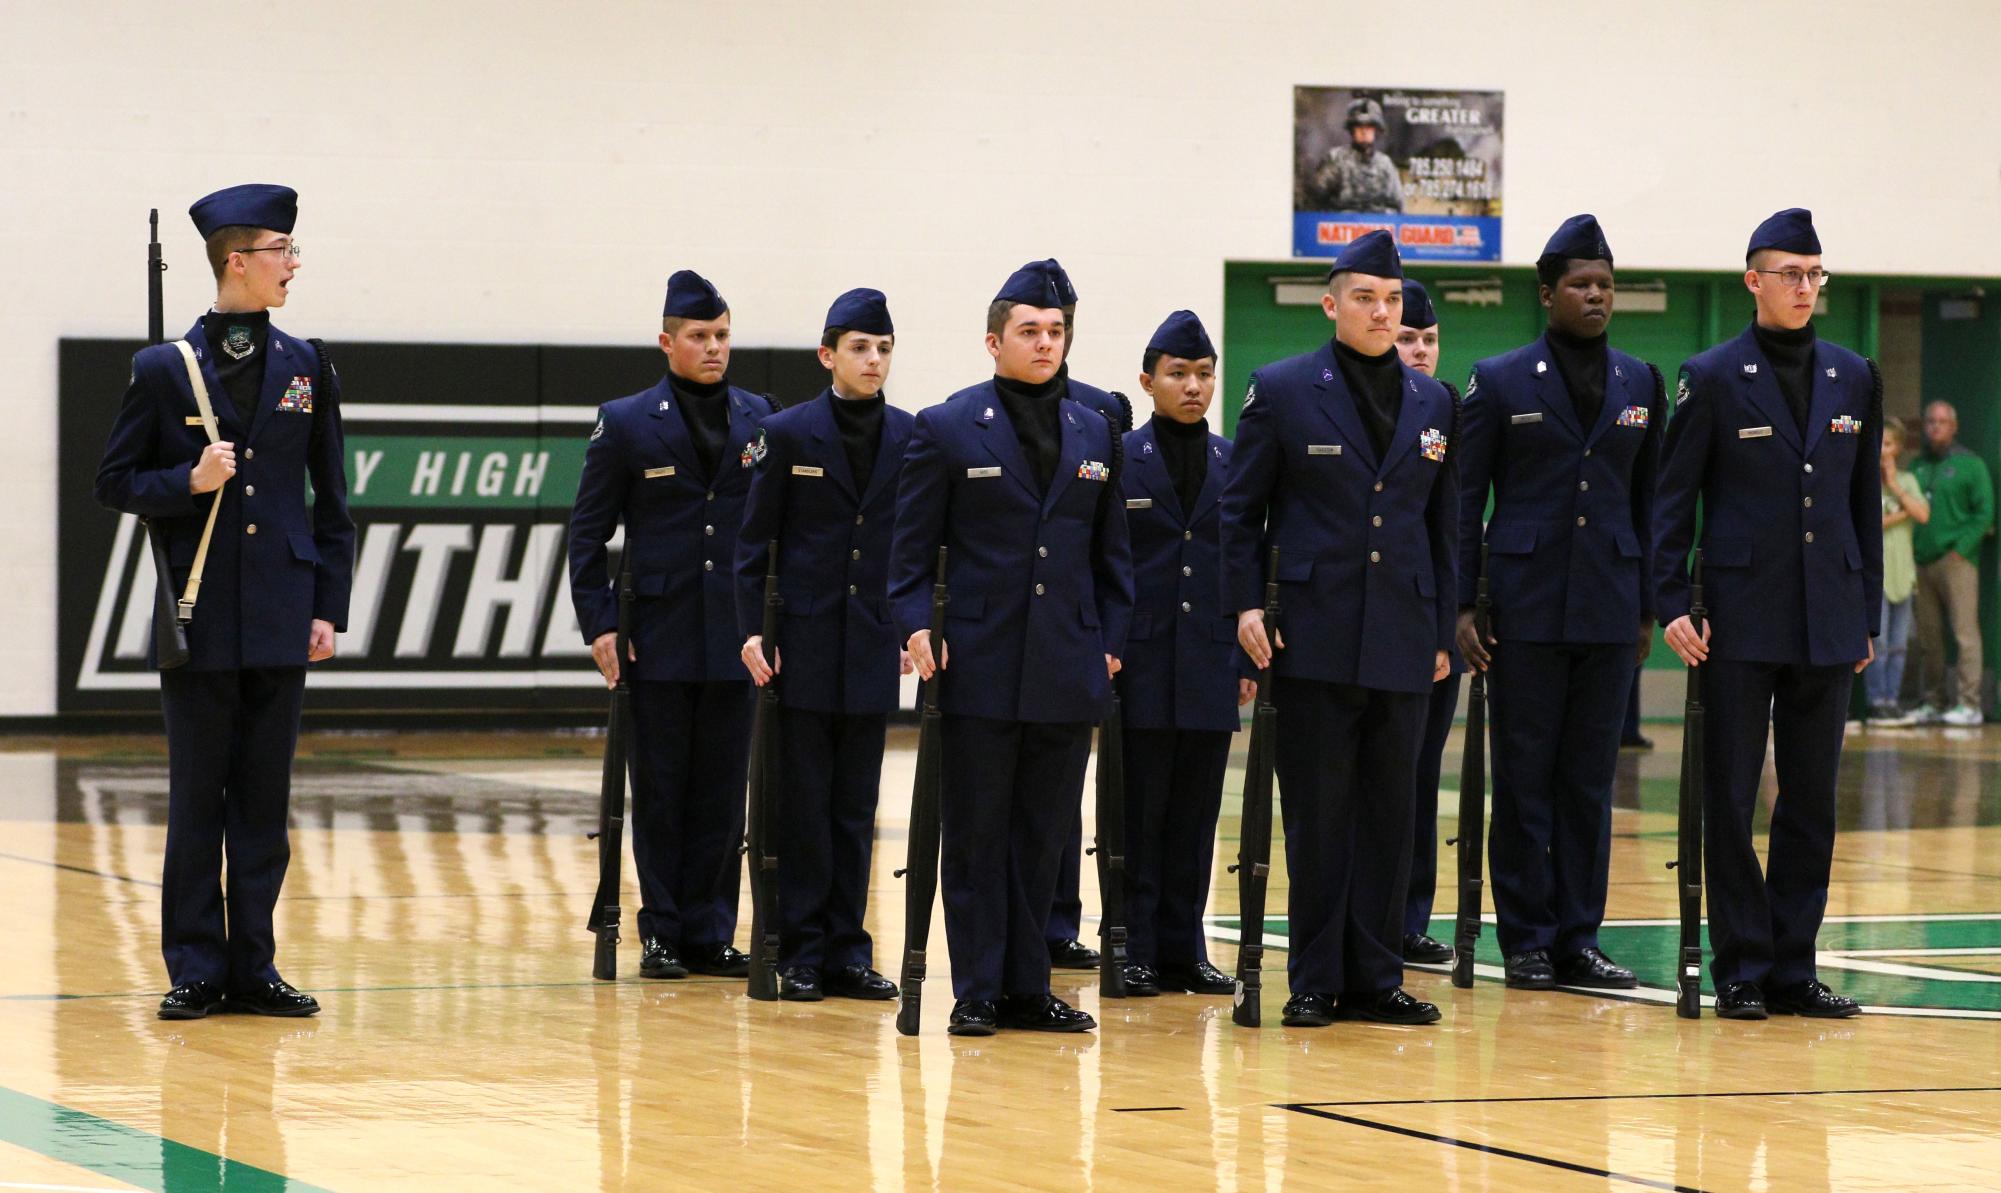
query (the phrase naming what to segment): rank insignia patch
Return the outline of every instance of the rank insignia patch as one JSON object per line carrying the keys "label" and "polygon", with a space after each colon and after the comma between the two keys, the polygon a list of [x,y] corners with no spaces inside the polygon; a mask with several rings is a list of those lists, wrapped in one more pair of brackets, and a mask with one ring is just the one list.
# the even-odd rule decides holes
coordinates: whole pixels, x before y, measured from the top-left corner
{"label": "rank insignia patch", "polygon": [[1837,369],[1833,367],[1830,367],[1825,370],[1825,374],[1830,380],[1834,380],[1838,378]]}
{"label": "rank insignia patch", "polygon": [[1150,441],[1142,444],[1142,454],[1149,455],[1153,453],[1154,449],[1153,445]]}
{"label": "rank insignia patch", "polygon": [[1103,482],[1109,480],[1110,472],[1109,468],[1106,464],[1096,461],[1086,460],[1080,464],[1076,475],[1078,479]]}
{"label": "rank insignia patch", "polygon": [[1617,421],[1618,425],[1626,427],[1646,428],[1649,424],[1650,410],[1644,406],[1627,406],[1620,414]]}
{"label": "rank insignia patch", "polygon": [[240,361],[250,356],[255,350],[255,344],[250,327],[242,325],[229,325],[220,346],[232,359]]}
{"label": "rank insignia patch", "polygon": [[1836,434],[1859,434],[1863,424],[1860,420],[1848,415],[1840,415],[1831,420],[1830,431]]}
{"label": "rank insignia patch", "polygon": [[1448,445],[1447,437],[1436,428],[1428,428],[1421,433],[1419,441],[1421,453],[1425,458],[1434,462],[1442,462],[1445,458]]}
{"label": "rank insignia patch", "polygon": [[1254,379],[1249,385],[1243,403],[1243,408],[1248,408],[1256,400],[1257,394],[1257,385]]}
{"label": "rank insignia patch", "polygon": [[1678,379],[1675,401],[1675,405],[1677,409],[1690,397],[1690,389],[1687,375],[1682,375]]}
{"label": "rank insignia patch", "polygon": [[313,391],[311,378],[303,376],[292,377],[277,406],[277,410],[310,414],[313,410]]}
{"label": "rank insignia patch", "polygon": [[605,431],[605,422],[601,415],[589,439],[593,442],[601,438]]}

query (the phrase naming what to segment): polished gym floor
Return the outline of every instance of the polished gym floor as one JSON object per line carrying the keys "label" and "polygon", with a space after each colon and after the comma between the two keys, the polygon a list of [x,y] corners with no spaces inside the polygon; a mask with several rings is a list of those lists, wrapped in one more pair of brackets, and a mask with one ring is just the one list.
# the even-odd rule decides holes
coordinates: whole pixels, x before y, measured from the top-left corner
{"label": "polished gym floor", "polygon": [[[1226,996],[1100,1000],[1092,973],[1058,973],[1057,992],[1101,1019],[1097,1034],[956,1040],[943,1032],[951,1000],[939,917],[921,1037],[899,1037],[892,1003],[755,1004],[737,980],[641,980],[630,926],[616,984],[592,982],[584,919],[593,882],[600,737],[587,735],[311,734],[302,744],[293,800],[293,864],[279,913],[280,967],[327,1008],[318,1019],[159,1022],[158,885],[166,806],[165,753],[157,736],[0,741],[0,905],[7,920],[0,978],[0,1190],[551,1189],[1685,1189],[1724,1190],[1993,1189],[2001,1174],[2001,730],[1851,730],[1842,771],[1841,824],[1820,975],[1871,1008],[1855,1021],[1684,1022],[1670,1007],[1676,907],[1672,880],[1679,731],[1654,725],[1659,749],[1620,758],[1608,948],[1647,983],[1632,997],[1505,991],[1488,929],[1476,988],[1455,991],[1441,970],[1410,972],[1410,988],[1445,1011],[1437,1027],[1279,1028],[1284,953],[1268,954],[1265,1029],[1234,1028]],[[878,967],[893,976],[903,940],[901,882],[913,739],[893,732],[873,880]],[[1236,798],[1227,796],[1211,902],[1212,961],[1234,965]],[[1280,861],[1265,932],[1283,942],[1286,874]],[[1440,912],[1452,908],[1453,851],[1441,851]],[[1440,830],[1451,836],[1457,799],[1447,791]]]}

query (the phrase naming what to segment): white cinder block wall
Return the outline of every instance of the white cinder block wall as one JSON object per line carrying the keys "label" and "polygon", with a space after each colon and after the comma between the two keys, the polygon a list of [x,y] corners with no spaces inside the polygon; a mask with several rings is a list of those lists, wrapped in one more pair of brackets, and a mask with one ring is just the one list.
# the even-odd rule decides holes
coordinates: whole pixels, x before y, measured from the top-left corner
{"label": "white cinder block wall", "polygon": [[1061,257],[1082,293],[1075,372],[1101,384],[1130,385],[1146,334],[1169,309],[1187,305],[1219,324],[1223,259],[1287,255],[1294,83],[1500,88],[1507,93],[1506,260],[1527,263],[1561,217],[1587,209],[1603,218],[1622,262],[1653,267],[1732,268],[1755,219],[1793,202],[1816,209],[1832,270],[2001,275],[2001,162],[1992,114],[2001,110],[2001,6],[1988,3],[1497,2],[999,3],[930,2],[133,4],[0,4],[0,401],[11,449],[0,477],[0,580],[8,596],[0,652],[0,716],[54,711],[56,343],[60,337],[143,333],[143,212],[164,209],[169,332],[188,324],[211,293],[185,205],[207,189],[244,180],[281,181],[301,189],[305,269],[281,325],[332,340],[647,343],[668,272],[691,265],[719,282],[744,345],[811,345],[830,297],[855,284],[887,290],[900,330],[893,398],[920,407],[989,371],[979,343],[983,306],[1007,271],[1029,257]]}

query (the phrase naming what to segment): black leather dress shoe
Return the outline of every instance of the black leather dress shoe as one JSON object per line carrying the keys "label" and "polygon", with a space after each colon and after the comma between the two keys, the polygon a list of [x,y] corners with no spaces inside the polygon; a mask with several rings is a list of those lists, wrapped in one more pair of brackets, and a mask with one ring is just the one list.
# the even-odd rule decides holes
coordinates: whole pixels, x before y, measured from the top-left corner
{"label": "black leather dress shoe", "polygon": [[642,954],[640,970],[642,977],[660,979],[678,979],[687,977],[688,971],[672,950],[656,937],[645,937],[642,942]]}
{"label": "black leather dress shoe", "polygon": [[948,1027],[948,1034],[960,1036],[992,1036],[997,1030],[997,1009],[995,1001],[978,999],[960,999],[954,1006]]}
{"label": "black leather dress shoe", "polygon": [[893,982],[866,965],[852,964],[827,973],[824,983],[827,994],[836,997],[863,1000],[888,1000],[897,997],[898,989]]}
{"label": "black leather dress shoe", "polygon": [[1636,987],[1638,983],[1633,971],[1615,964],[1597,947],[1587,947],[1565,958],[1558,970],[1558,978],[1561,984],[1588,988],[1609,989],[1624,989]]}
{"label": "black leather dress shoe", "polygon": [[688,971],[712,976],[729,977],[746,977],[749,971],[749,957],[728,943],[690,949],[685,964]]}
{"label": "black leather dress shoe", "polygon": [[1763,1020],[1767,1018],[1767,1010],[1762,989],[1754,982],[1732,982],[1724,985],[1717,995],[1715,1009],[1718,1018],[1741,1020]]}
{"label": "black leather dress shoe", "polygon": [[1311,992],[1294,994],[1287,1000],[1282,1013],[1282,1025],[1292,1027],[1323,1027],[1332,1024],[1335,1016],[1335,1002],[1332,996]]}
{"label": "black leather dress shoe", "polygon": [[1415,999],[1399,987],[1377,995],[1356,997],[1344,996],[1335,1008],[1335,1017],[1344,1020],[1357,1020],[1398,1025],[1422,1025],[1438,1022],[1441,1017],[1438,1007],[1433,1004]]}
{"label": "black leather dress shoe", "polygon": [[1125,992],[1128,997],[1151,997],[1159,995],[1162,989],[1158,973],[1150,966],[1137,963],[1127,963],[1123,968]]}
{"label": "black leather dress shoe", "polygon": [[277,1017],[307,1017],[318,1014],[322,1008],[313,997],[303,993],[281,979],[268,982],[257,988],[231,991],[227,999],[227,1006],[230,1011]]}
{"label": "black leather dress shoe", "polygon": [[1772,990],[1767,997],[1766,1004],[1771,1013],[1835,1019],[1852,1017],[1861,1013],[1861,1007],[1856,1000],[1837,994],[1817,980],[1809,979],[1791,986]]}
{"label": "black leather dress shoe", "polygon": [[1087,1013],[1074,1009],[1054,995],[1004,996],[999,1005],[999,1024],[1010,1029],[1068,1033],[1092,1030],[1097,1026],[1095,1019]]}
{"label": "black leather dress shoe", "polygon": [[1505,985],[1510,988],[1538,990],[1553,989],[1556,983],[1555,971],[1546,952],[1541,950],[1532,950],[1507,956],[1505,960]]}
{"label": "black leather dress shoe", "polygon": [[1621,749],[1628,750],[1649,751],[1655,748],[1653,740],[1641,734],[1636,734],[1630,737],[1622,737],[1620,744]]}
{"label": "black leather dress shoe", "polygon": [[1050,961],[1053,968],[1076,969],[1094,969],[1100,964],[1100,952],[1084,945],[1077,940],[1071,939],[1049,944]]}
{"label": "black leather dress shoe", "polygon": [[226,1000],[223,991],[213,983],[203,981],[179,985],[164,996],[158,1008],[158,1018],[165,1020],[190,1020],[204,1018]]}
{"label": "black leather dress shoe", "polygon": [[780,976],[779,998],[786,1001],[813,1002],[821,1001],[825,996],[819,971],[807,966],[792,966],[783,970]]}
{"label": "black leather dress shoe", "polygon": [[1408,962],[1437,964],[1453,961],[1454,948],[1424,933],[1410,933],[1403,936],[1402,949],[1403,957]]}
{"label": "black leather dress shoe", "polygon": [[1198,994],[1211,995],[1234,994],[1235,984],[1233,977],[1223,973],[1205,960],[1192,967],[1161,966],[1157,968],[1158,986],[1163,991],[1185,991]]}

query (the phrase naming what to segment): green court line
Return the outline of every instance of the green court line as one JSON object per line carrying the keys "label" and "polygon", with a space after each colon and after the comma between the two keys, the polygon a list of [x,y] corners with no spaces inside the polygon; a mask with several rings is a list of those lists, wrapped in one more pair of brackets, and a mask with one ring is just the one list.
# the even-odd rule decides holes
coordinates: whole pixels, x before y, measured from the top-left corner
{"label": "green court line", "polygon": [[322,1188],[103,1118],[0,1087],[0,1140],[55,1160],[156,1193],[205,1193],[227,1189],[234,1193],[329,1193]]}

